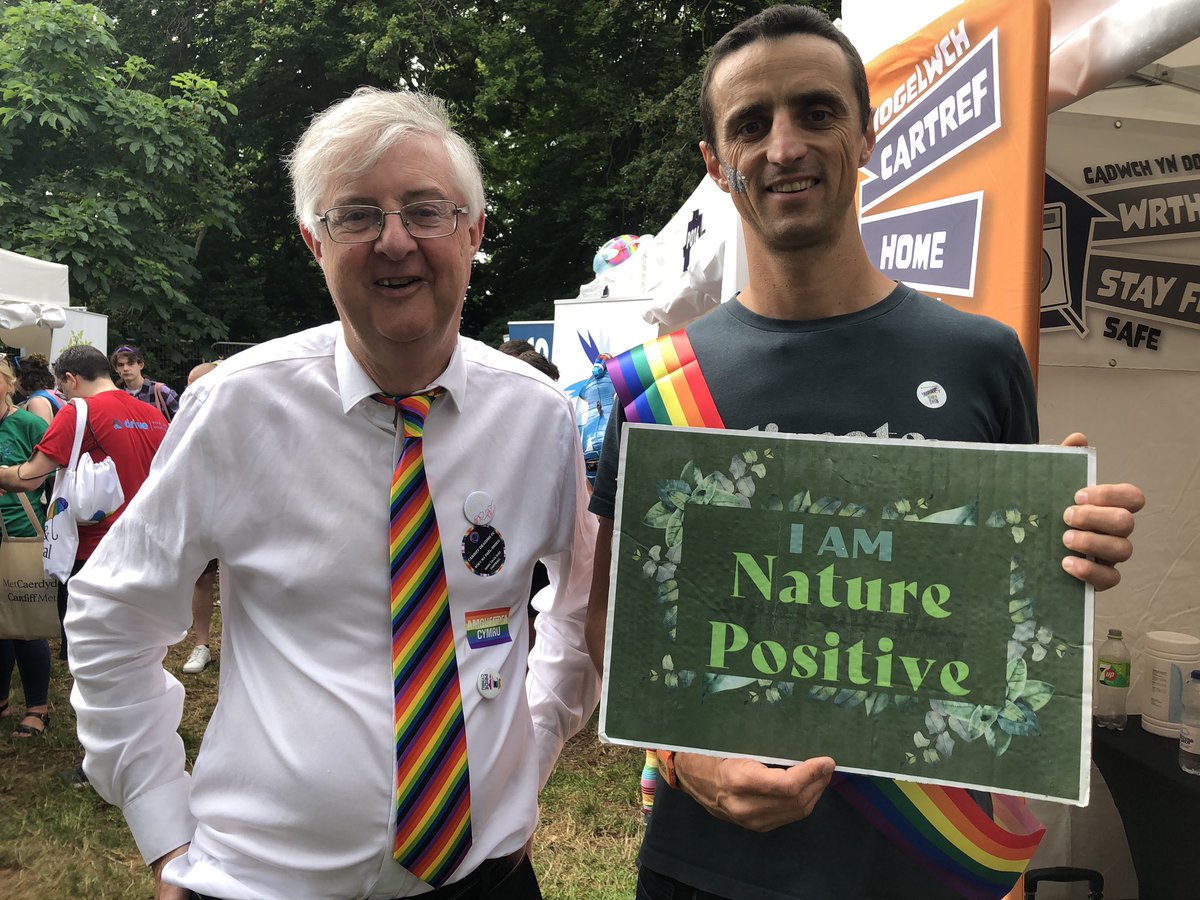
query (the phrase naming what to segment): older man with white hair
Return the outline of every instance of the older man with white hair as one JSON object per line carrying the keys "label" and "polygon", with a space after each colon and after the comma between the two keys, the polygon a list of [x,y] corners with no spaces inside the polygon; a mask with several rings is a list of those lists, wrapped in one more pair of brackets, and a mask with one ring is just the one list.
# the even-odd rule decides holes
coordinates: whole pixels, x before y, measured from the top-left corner
{"label": "older man with white hair", "polygon": [[[479,164],[434,97],[362,88],[315,118],[289,160],[300,232],[324,273],[339,321],[266,343],[235,356],[188,390],[146,487],[85,570],[72,581],[71,657],[85,769],[100,795],[121,806],[163,897],[276,898],[527,898],[541,895],[524,849],[536,823],[537,794],[564,743],[593,710],[599,685],[584,646],[583,625],[595,529],[571,410],[564,396],[529,367],[458,334],[461,310],[485,224]],[[227,575],[220,698],[189,776],[178,734],[184,690],[161,666],[166,646],[181,639],[190,622],[189,588],[214,557]],[[526,595],[538,560],[546,564],[552,583],[540,594],[538,646],[528,653]]]}

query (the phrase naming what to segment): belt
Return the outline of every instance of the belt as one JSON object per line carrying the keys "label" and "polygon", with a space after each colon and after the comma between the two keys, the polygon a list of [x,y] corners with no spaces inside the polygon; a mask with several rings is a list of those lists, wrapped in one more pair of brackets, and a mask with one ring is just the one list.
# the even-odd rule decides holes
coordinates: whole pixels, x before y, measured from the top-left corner
{"label": "belt", "polygon": [[[526,855],[526,848],[522,847],[503,857],[487,859],[474,870],[462,879],[429,892],[412,896],[420,900],[454,900],[458,898],[483,897],[482,892],[487,891],[501,884],[518,869]],[[192,893],[196,900],[220,900],[220,898]],[[406,900],[406,898],[396,898],[396,900]]]}

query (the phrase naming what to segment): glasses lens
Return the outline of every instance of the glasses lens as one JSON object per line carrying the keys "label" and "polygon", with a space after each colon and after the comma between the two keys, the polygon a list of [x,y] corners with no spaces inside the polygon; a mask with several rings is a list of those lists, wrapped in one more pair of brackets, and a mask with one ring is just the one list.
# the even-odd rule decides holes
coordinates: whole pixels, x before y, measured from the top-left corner
{"label": "glasses lens", "polygon": [[379,234],[382,221],[383,211],[377,207],[367,206],[343,206],[330,209],[325,214],[325,222],[333,241],[353,242],[374,240]]}
{"label": "glasses lens", "polygon": [[415,237],[437,237],[452,234],[456,229],[457,216],[455,202],[447,200],[431,200],[406,205],[400,210],[408,231]]}

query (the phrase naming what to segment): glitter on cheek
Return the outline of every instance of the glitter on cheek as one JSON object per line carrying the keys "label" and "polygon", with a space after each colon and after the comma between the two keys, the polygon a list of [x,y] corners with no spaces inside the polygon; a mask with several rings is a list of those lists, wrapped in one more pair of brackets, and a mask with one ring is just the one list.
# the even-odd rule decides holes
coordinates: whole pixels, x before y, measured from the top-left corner
{"label": "glitter on cheek", "polygon": [[744,175],[731,165],[722,161],[722,169],[733,193],[745,193],[747,190],[747,181]]}

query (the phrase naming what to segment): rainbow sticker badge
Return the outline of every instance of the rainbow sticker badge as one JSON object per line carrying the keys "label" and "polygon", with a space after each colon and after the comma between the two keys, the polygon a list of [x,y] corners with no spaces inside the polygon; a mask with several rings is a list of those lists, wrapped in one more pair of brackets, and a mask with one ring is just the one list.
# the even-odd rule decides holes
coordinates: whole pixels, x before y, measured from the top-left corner
{"label": "rainbow sticker badge", "polygon": [[505,607],[468,612],[465,617],[466,632],[469,645],[473,650],[511,642],[508,624],[509,609]]}

